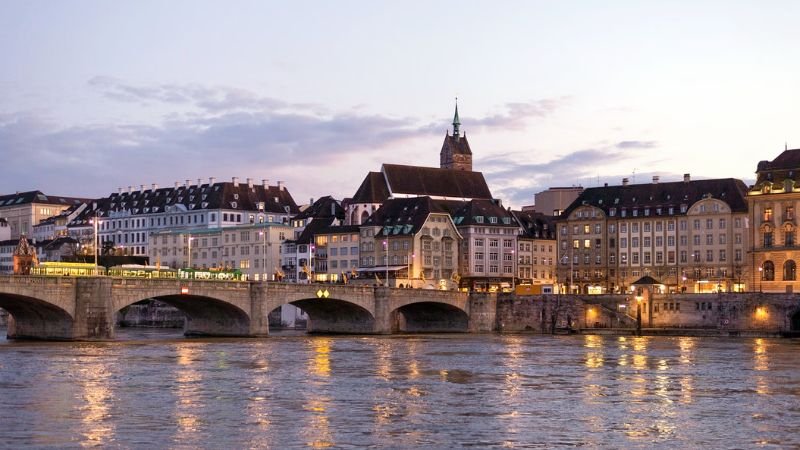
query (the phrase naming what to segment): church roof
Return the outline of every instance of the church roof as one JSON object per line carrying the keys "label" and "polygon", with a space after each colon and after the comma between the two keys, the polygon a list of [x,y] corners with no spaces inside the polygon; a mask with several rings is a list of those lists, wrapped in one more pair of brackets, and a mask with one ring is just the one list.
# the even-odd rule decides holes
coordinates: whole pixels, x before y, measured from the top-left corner
{"label": "church roof", "polygon": [[383,164],[382,171],[388,183],[389,190],[392,196],[405,195],[444,197],[458,199],[491,199],[492,195],[482,173],[478,172],[449,169],[389,164]]}
{"label": "church roof", "polygon": [[345,213],[341,205],[331,196],[324,196],[315,201],[315,202],[300,213],[293,217],[293,220],[312,218],[334,217],[343,220]]}
{"label": "church roof", "polygon": [[389,191],[382,173],[380,172],[369,172],[356,192],[351,201],[351,203],[381,203],[389,198]]}
{"label": "church roof", "polygon": [[24,235],[20,237],[17,247],[14,249],[13,254],[15,256],[35,256],[35,250],[33,246],[30,245],[27,239]]}

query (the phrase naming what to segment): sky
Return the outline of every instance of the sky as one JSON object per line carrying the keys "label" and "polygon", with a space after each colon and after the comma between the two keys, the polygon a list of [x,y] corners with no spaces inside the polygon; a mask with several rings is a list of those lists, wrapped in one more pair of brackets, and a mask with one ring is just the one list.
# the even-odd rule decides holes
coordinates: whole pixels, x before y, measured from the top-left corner
{"label": "sky", "polygon": [[299,205],[328,194],[340,199],[352,196],[367,173],[387,163],[438,167],[442,141],[451,124],[456,96],[462,125],[473,151],[473,169],[483,172],[495,197],[516,208],[534,203],[534,194],[553,186],[620,184],[623,176],[635,183],[681,180],[685,172],[694,179],[735,177],[751,185],[758,160],[772,160],[786,148],[800,148],[796,105],[800,103],[800,26],[800,2],[679,1],[661,2],[621,1],[382,2],[368,1],[80,1],[0,0],[0,195],[38,189],[50,195],[101,197],[132,186],[232,179],[283,181]]}

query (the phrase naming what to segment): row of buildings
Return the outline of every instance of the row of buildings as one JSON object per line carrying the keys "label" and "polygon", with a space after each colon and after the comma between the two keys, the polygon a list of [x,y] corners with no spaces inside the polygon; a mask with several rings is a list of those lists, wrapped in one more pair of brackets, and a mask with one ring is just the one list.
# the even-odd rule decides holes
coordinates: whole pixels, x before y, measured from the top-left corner
{"label": "row of buildings", "polygon": [[188,181],[169,187],[128,187],[101,199],[53,197],[37,191],[0,196],[0,271],[10,270],[9,255],[22,235],[30,238],[42,261],[106,253],[146,257],[155,266],[242,270],[252,280],[384,284],[400,287],[485,290],[527,289],[536,292],[625,293],[644,278],[670,292],[793,291],[796,282],[796,204],[800,199],[800,187],[795,186],[800,168],[800,150],[786,150],[774,160],[758,162],[756,183],[750,187],[737,178],[694,180],[687,174],[678,181],[631,184],[625,178],[620,185],[589,188],[555,187],[537,195],[535,206],[512,211],[494,197],[482,173],[473,170],[471,147],[460,127],[457,107],[451,132],[445,133],[438,167],[386,164],[367,174],[352,197],[340,201],[328,196],[298,207],[283,182],[271,185],[268,180]]}

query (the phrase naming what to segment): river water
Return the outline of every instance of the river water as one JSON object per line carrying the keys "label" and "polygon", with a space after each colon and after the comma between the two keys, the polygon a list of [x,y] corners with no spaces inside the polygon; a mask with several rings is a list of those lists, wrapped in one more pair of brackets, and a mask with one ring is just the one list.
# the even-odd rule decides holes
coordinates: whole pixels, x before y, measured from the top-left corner
{"label": "river water", "polygon": [[464,447],[547,448],[570,447],[605,448],[798,448],[800,439],[800,342],[794,340],[649,337],[498,335],[421,335],[381,337],[278,335],[265,339],[185,339],[173,330],[122,331],[118,341],[105,343],[47,343],[0,341],[0,447],[107,448],[445,448]]}

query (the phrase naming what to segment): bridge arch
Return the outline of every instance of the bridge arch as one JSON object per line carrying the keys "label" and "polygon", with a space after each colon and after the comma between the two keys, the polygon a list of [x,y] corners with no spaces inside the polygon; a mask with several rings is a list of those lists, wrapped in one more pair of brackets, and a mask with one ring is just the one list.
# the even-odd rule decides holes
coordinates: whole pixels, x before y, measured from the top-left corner
{"label": "bridge arch", "polygon": [[459,294],[454,296],[452,292],[444,291],[435,294],[431,291],[423,291],[427,294],[425,298],[415,298],[413,290],[409,291],[392,292],[391,312],[392,332],[420,333],[427,332],[435,333],[446,332],[469,332],[469,322],[468,299],[467,294]]}
{"label": "bridge arch", "polygon": [[73,338],[74,318],[70,312],[51,302],[30,296],[7,293],[0,293],[0,307],[8,312],[11,316],[7,335],[8,339],[28,339],[65,340]]}
{"label": "bridge arch", "polygon": [[295,299],[285,303],[296,306],[305,312],[308,316],[307,333],[335,333],[358,334],[370,334],[375,333],[375,318],[373,313],[370,309],[351,301],[333,298],[305,298]]}
{"label": "bridge arch", "polygon": [[[126,282],[115,285],[112,315],[126,307],[144,300],[154,299],[174,307],[184,313],[186,318],[184,332],[186,336],[253,336],[259,334],[254,332],[251,322],[249,289],[247,285],[226,285],[221,289],[219,283],[212,281],[192,281],[180,285],[187,290],[183,293],[174,283],[148,284]],[[141,288],[148,285],[146,289]]]}

